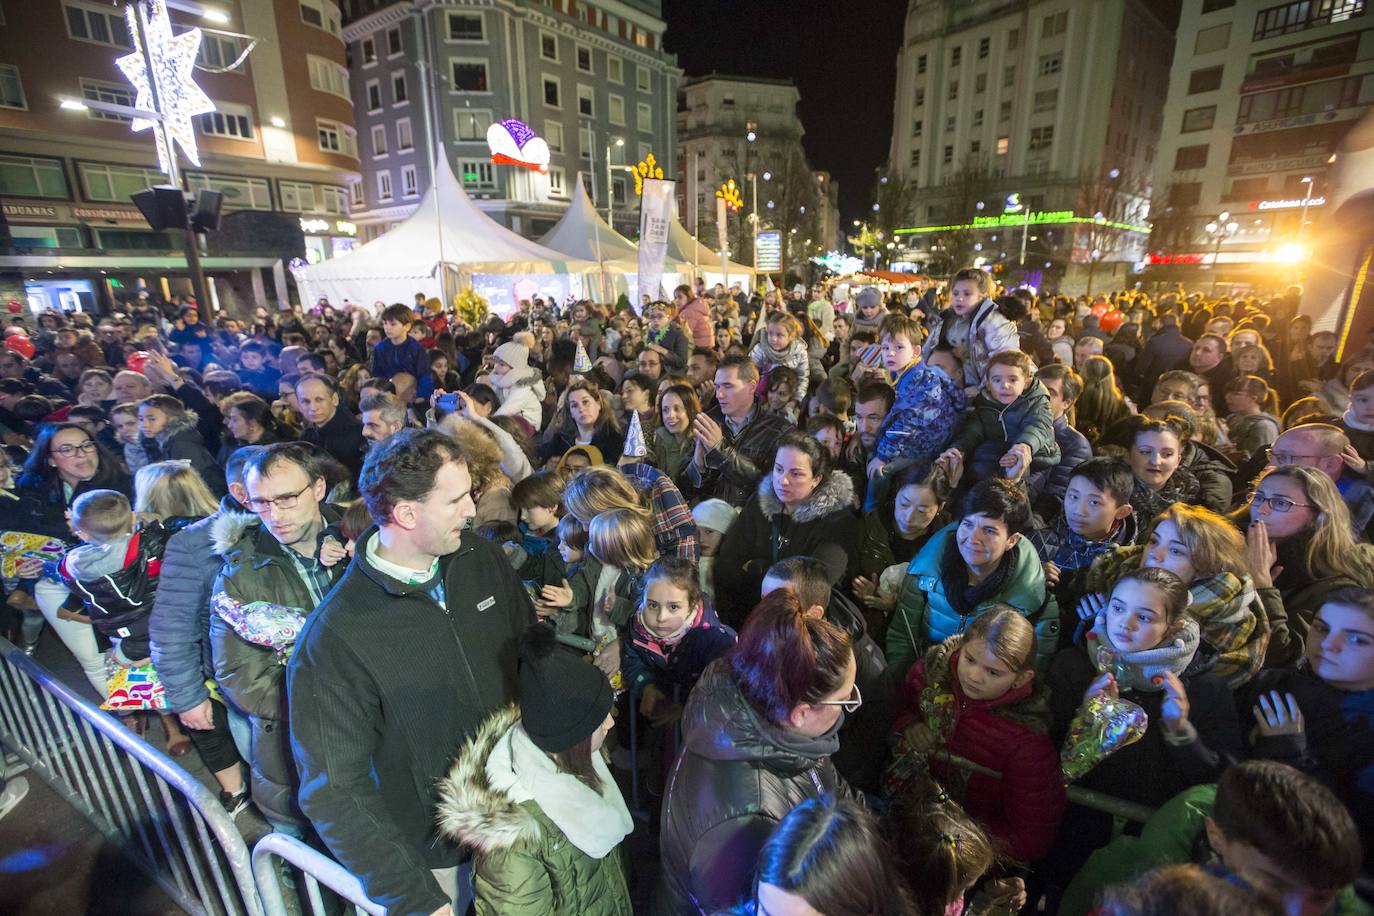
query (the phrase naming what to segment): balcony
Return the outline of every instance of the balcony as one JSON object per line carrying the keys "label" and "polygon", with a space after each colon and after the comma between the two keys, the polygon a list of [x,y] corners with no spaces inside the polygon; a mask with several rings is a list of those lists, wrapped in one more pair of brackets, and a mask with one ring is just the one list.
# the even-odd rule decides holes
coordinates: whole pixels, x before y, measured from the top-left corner
{"label": "balcony", "polygon": [[1258,41],[1291,34],[1334,23],[1344,22],[1364,14],[1366,10],[1365,0],[1291,0],[1284,3],[1261,10],[1256,15],[1253,40]]}

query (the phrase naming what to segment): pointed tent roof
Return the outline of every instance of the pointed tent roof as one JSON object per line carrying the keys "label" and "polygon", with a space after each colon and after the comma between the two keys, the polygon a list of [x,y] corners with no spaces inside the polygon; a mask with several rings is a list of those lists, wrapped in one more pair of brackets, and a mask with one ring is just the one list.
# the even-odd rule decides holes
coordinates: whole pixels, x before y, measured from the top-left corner
{"label": "pointed tent roof", "polygon": [[637,248],[633,243],[614,230],[597,212],[585,189],[581,172],[578,172],[569,207],[555,226],[539,240],[540,244],[570,256],[591,260],[637,260]]}
{"label": "pointed tent roof", "polygon": [[[721,264],[721,256],[719,251],[713,251],[690,234],[682,224],[676,212],[669,228],[667,255],[668,261],[676,261],[686,265],[694,265],[702,271],[718,272]],[[731,275],[741,274],[754,275],[755,271],[752,267],[727,260],[727,273]]]}

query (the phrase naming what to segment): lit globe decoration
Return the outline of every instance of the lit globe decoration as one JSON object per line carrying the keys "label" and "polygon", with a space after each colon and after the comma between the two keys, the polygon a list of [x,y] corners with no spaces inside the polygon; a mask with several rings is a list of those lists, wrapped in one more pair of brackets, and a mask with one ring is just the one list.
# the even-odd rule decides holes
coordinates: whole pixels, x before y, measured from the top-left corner
{"label": "lit globe decoration", "polygon": [[651,152],[646,155],[645,159],[633,168],[635,179],[635,193],[642,196],[643,190],[643,182],[646,178],[651,179],[664,179],[663,170],[658,166],[654,156]]}
{"label": "lit globe decoration", "polygon": [[742,202],[740,190],[732,177],[726,181],[720,188],[716,190],[715,196],[724,200],[727,209],[734,212],[738,212],[741,208]]}
{"label": "lit globe decoration", "polygon": [[[142,0],[128,6],[125,11],[129,34],[134,46],[133,53],[116,59],[115,63],[137,92],[133,108],[161,113],[161,123],[147,118],[134,118],[130,128],[136,132],[152,128],[166,131],[167,137],[176,143],[193,165],[200,166],[192,120],[195,116],[215,112],[215,104],[193,81],[193,70],[202,38],[201,30],[194,28],[173,36],[165,0]],[[160,142],[156,144],[161,172],[171,176],[173,165],[169,160],[168,144]],[[147,36],[147,61],[139,44],[141,31]],[[144,29],[140,30],[137,19],[144,16]]]}
{"label": "lit globe decoration", "polygon": [[516,166],[547,175],[550,158],[550,151],[546,141],[540,137],[524,122],[511,118],[494,123],[488,128],[487,139],[493,163]]}

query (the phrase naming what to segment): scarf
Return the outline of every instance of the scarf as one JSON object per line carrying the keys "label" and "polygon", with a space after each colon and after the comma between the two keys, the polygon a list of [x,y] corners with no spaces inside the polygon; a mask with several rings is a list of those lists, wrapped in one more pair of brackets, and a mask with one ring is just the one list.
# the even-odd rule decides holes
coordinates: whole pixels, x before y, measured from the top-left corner
{"label": "scarf", "polygon": [[1352,406],[1345,411],[1342,417],[1342,422],[1348,427],[1354,430],[1365,432],[1374,432],[1374,426],[1369,425],[1362,422],[1357,419],[1353,406]]}
{"label": "scarf", "polygon": [[656,634],[644,623],[642,611],[634,616],[632,629],[632,644],[656,656],[665,662],[690,631],[703,625],[706,616],[703,602],[675,633],[667,637],[661,637]]}
{"label": "scarf", "polygon": [[1118,521],[1104,540],[1091,540],[1078,534],[1071,529],[1061,516],[1059,521],[1064,537],[1054,555],[1054,563],[1064,570],[1077,570],[1089,568],[1098,556],[1115,551],[1120,547],[1119,536],[1126,524],[1132,517],[1128,516],[1126,520]]}
{"label": "scarf", "polygon": [[645,328],[644,340],[645,346],[652,345],[663,346],[663,341],[672,329],[672,325],[670,321],[664,325],[662,329],[656,332],[650,327]]}
{"label": "scarf", "polygon": [[1121,652],[1114,648],[1107,630],[1105,613],[1097,615],[1089,635],[1088,651],[1095,668],[1100,672],[1112,671],[1121,689],[1159,692],[1163,690],[1162,684],[1154,684],[1154,679],[1169,670],[1179,677],[1192,662],[1200,645],[1199,624],[1190,616],[1185,614],[1160,644],[1153,648],[1131,652]]}
{"label": "scarf", "polygon": [[973,615],[978,606],[1002,591],[1013,565],[1014,551],[1008,550],[995,570],[978,584],[970,586],[968,582],[968,567],[959,551],[956,532],[951,532],[946,539],[939,567],[940,577],[946,598],[952,609],[962,617]]}
{"label": "scarf", "polygon": [[1199,622],[1201,634],[1219,653],[1216,671],[1233,689],[1248,680],[1261,667],[1270,635],[1267,618],[1253,612],[1256,594],[1249,576],[1241,578],[1230,572],[1224,572],[1195,582],[1190,587],[1191,602],[1187,613]]}

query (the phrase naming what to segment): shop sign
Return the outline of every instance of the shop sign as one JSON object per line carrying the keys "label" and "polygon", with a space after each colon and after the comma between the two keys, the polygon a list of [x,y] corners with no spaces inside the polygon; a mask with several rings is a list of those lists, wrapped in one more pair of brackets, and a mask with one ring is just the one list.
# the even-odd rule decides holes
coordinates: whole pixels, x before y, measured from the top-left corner
{"label": "shop sign", "polygon": [[1234,129],[1234,135],[1255,134],[1289,129],[1317,124],[1338,122],[1357,119],[1365,113],[1366,109],[1361,107],[1351,107],[1316,113],[1312,113],[1284,118],[1271,119],[1236,125]]}
{"label": "shop sign", "polygon": [[781,231],[772,230],[756,233],[755,266],[756,270],[767,272],[776,272],[781,270],[782,262],[782,254]]}
{"label": "shop sign", "polygon": [[1291,199],[1280,199],[1252,201],[1249,208],[1261,211],[1272,210],[1301,208],[1305,205],[1311,207],[1322,206],[1326,202],[1324,196],[1319,196],[1308,199],[1301,198]]}
{"label": "shop sign", "polygon": [[335,231],[340,234],[350,236],[356,236],[357,232],[357,226],[352,222],[344,220],[335,221]]}
{"label": "shop sign", "polygon": [[1195,265],[1204,263],[1205,254],[1158,254],[1152,253],[1147,256],[1147,263],[1151,265]]}
{"label": "shop sign", "polygon": [[1065,222],[1073,219],[1075,213],[1071,210],[1064,211],[1033,211],[1024,214],[1015,212],[989,217],[974,217],[972,224],[973,228],[979,229],[984,228],[1013,227],[1027,225]]}
{"label": "shop sign", "polygon": [[5,203],[3,207],[3,212],[6,217],[25,217],[58,218],[58,212],[55,207],[49,206],[26,205]]}
{"label": "shop sign", "polygon": [[1319,169],[1327,164],[1329,155],[1325,153],[1315,155],[1247,160],[1230,163],[1227,168],[1228,175],[1268,174],[1289,171]]}
{"label": "shop sign", "polygon": [[325,233],[329,231],[330,227],[330,223],[326,220],[301,217],[298,221],[303,232],[310,233]]}
{"label": "shop sign", "polygon": [[108,208],[95,208],[73,207],[73,213],[75,217],[85,219],[126,220],[139,220],[143,218],[140,212],[136,210],[132,210]]}

